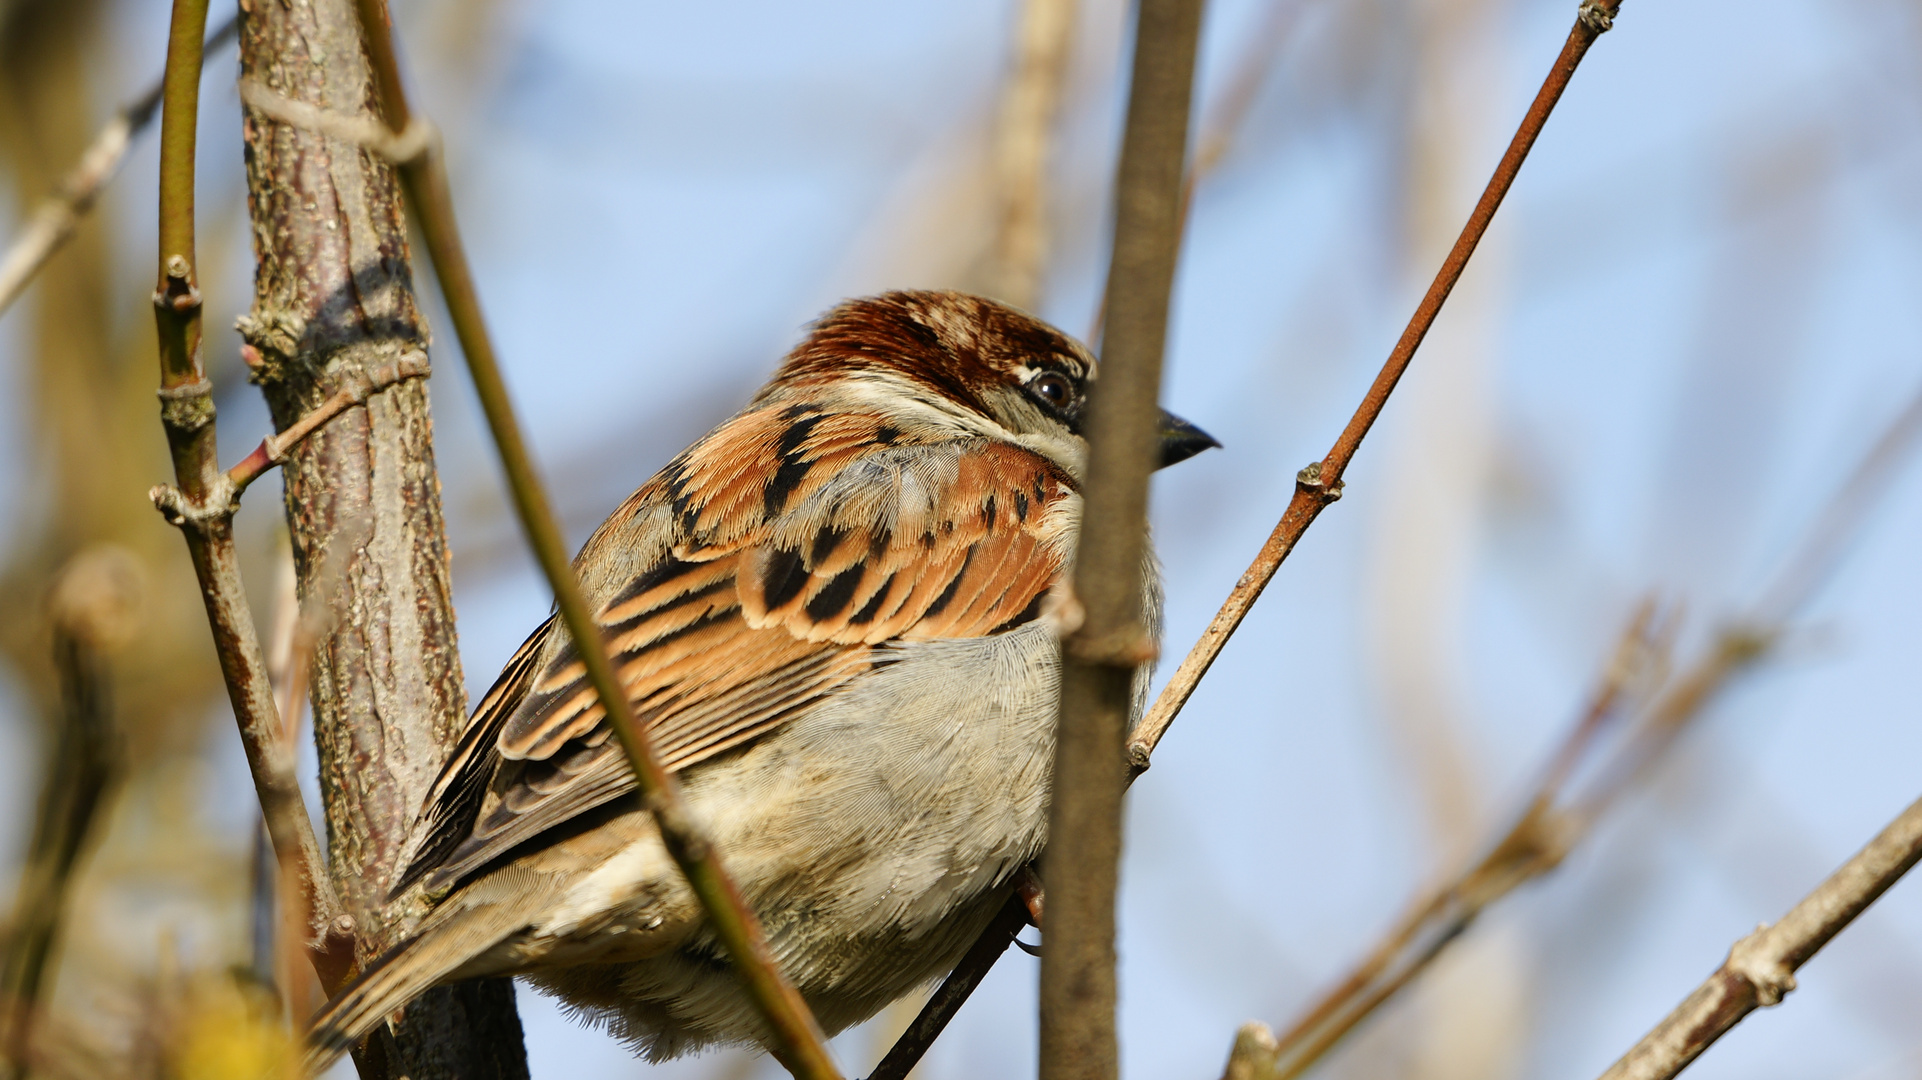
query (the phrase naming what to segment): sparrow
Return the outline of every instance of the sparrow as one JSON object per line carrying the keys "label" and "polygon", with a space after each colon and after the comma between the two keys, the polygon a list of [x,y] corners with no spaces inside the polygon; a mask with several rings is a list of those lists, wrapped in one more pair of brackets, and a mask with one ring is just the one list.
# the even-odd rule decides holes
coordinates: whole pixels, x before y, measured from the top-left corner
{"label": "sparrow", "polygon": [[[751,402],[655,474],[596,530],[573,563],[638,718],[760,920],[777,960],[830,1036],[952,969],[1044,847],[1061,660],[1055,609],[1076,548],[1086,447],[1080,422],[1097,361],[1081,343],[1017,309],[963,292],[903,291],[841,303],[820,319]],[[321,1011],[308,1034],[310,1068],[324,1067],[424,989],[450,980],[518,973],[656,1062],[717,1043],[767,1045],[769,1035],[646,811],[570,636],[552,615],[520,647],[480,703],[428,796],[392,895],[423,889],[438,905]],[[1159,464],[1170,465],[1218,444],[1198,428],[1164,412]],[[1151,554],[1142,569],[1151,620],[1159,631],[1159,574]]]}

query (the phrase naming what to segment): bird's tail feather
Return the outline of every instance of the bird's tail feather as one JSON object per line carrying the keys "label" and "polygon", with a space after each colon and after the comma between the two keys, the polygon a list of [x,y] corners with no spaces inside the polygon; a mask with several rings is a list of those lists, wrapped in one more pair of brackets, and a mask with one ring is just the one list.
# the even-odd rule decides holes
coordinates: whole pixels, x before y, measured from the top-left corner
{"label": "bird's tail feather", "polygon": [[448,897],[408,938],[372,961],[315,1015],[305,1039],[305,1075],[317,1075],[355,1046],[391,1014],[529,924],[545,897],[541,875],[510,866]]}

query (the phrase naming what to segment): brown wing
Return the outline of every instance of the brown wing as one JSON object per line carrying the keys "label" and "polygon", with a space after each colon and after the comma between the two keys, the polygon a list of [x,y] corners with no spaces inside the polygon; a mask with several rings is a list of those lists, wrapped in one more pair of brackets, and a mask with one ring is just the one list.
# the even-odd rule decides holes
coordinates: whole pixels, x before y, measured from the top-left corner
{"label": "brown wing", "polygon": [[[670,771],[685,767],[757,737],[877,663],[885,641],[993,635],[1032,620],[1064,562],[1073,531],[1073,482],[1048,460],[1010,444],[981,440],[913,445],[875,416],[772,406],[737,416],[650,481],[589,541],[582,563],[609,547],[658,553],[601,604],[598,616],[639,719]],[[451,883],[534,836],[631,790],[634,783],[573,645],[551,618],[522,649],[481,705],[431,797],[417,854],[398,888],[426,876],[431,887]],[[547,658],[536,675],[525,657],[530,649]]]}

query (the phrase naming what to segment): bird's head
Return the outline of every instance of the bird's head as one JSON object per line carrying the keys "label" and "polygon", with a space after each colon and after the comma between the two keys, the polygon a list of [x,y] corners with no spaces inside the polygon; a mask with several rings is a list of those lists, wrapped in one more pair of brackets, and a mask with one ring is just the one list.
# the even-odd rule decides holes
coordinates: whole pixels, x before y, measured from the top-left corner
{"label": "bird's head", "polygon": [[[844,302],[828,312],[784,362],[766,394],[830,383],[895,411],[907,409],[916,419],[1015,441],[1038,451],[1079,475],[1087,452],[1082,428],[1088,391],[1099,364],[1086,347],[1053,327],[1017,309],[983,297],[952,291],[898,291]],[[1161,412],[1159,468],[1174,464],[1220,443],[1195,426],[1165,411]]]}

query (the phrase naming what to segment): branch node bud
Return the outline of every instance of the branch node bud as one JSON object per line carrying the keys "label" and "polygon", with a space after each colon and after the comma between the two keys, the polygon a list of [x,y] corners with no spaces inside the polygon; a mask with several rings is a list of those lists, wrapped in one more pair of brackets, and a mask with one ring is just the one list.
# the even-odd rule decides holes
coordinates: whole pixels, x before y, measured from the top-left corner
{"label": "branch node bud", "polygon": [[1137,623],[1122,628],[1111,634],[1105,635],[1074,634],[1064,642],[1065,650],[1071,658],[1084,664],[1134,669],[1158,659],[1158,644],[1146,628]]}
{"label": "branch node bud", "polygon": [[1578,21],[1598,36],[1612,29],[1614,13],[1603,0],[1583,0],[1578,10]]}
{"label": "branch node bud", "polygon": [[1323,462],[1318,460],[1312,462],[1297,473],[1296,482],[1298,490],[1315,496],[1325,505],[1338,500],[1343,495],[1344,487],[1343,481],[1337,480],[1330,486],[1323,482]]}
{"label": "branch node bud", "polygon": [[194,500],[170,484],[156,485],[149,490],[149,497],[168,524],[205,533],[212,526],[229,522],[239,506],[239,489],[226,474],[217,474],[210,489],[201,500]]}
{"label": "branch node bud", "polygon": [[169,430],[179,435],[190,435],[214,421],[216,411],[212,398],[212,383],[203,377],[193,382],[158,388],[157,395],[161,402],[162,420]]}
{"label": "branch node bud", "polygon": [[1724,966],[1725,970],[1747,981],[1754,990],[1758,1007],[1769,1007],[1777,1004],[1798,985],[1791,969],[1769,946],[1767,937],[1770,927],[1759,923],[1755,931],[1736,942],[1731,948]]}

